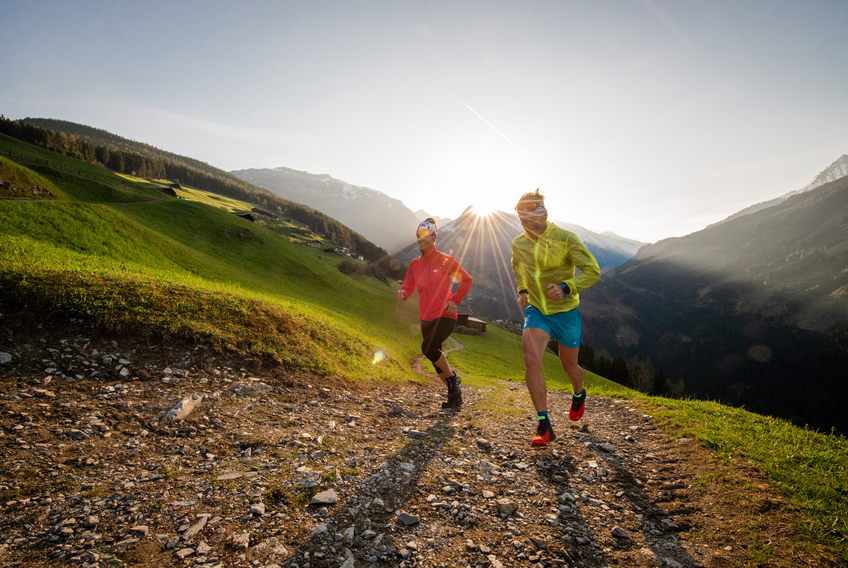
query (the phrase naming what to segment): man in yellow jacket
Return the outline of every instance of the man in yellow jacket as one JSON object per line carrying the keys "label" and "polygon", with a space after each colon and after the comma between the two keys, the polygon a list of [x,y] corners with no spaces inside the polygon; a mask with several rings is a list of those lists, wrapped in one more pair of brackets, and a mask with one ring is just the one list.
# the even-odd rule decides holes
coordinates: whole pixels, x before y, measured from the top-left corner
{"label": "man in yellow jacket", "polygon": [[[569,418],[575,422],[583,416],[586,398],[583,369],[578,365],[578,352],[582,337],[582,322],[579,310],[579,293],[593,284],[601,277],[598,263],[576,235],[549,222],[543,196],[537,191],[521,195],[516,210],[525,232],[512,241],[512,267],[517,286],[519,304],[525,314],[523,345],[525,368],[525,381],[539,420],[536,436],[532,439],[532,445],[546,445],[555,439],[547,408],[547,391],[542,369],[544,351],[550,340],[555,339],[559,344],[559,358],[574,390]],[[575,268],[581,271],[575,277]]]}

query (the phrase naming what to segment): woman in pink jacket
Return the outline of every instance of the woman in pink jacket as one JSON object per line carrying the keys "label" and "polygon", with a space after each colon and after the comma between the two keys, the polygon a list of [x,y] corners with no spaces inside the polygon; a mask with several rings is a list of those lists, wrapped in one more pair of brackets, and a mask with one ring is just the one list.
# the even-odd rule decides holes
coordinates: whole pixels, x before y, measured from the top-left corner
{"label": "woman in pink jacket", "polygon": [[[419,294],[419,313],[423,339],[422,352],[432,363],[438,375],[448,387],[448,401],[442,404],[442,408],[459,408],[462,403],[460,384],[461,380],[451,368],[442,350],[442,344],[453,332],[457,318],[457,307],[472,286],[472,278],[452,256],[439,252],[435,246],[437,231],[435,222],[431,217],[419,224],[416,234],[417,242],[422,254],[411,262],[401,289],[397,293],[398,300],[405,300],[410,298],[417,286]],[[451,292],[451,283],[457,280],[460,284],[455,294]]]}

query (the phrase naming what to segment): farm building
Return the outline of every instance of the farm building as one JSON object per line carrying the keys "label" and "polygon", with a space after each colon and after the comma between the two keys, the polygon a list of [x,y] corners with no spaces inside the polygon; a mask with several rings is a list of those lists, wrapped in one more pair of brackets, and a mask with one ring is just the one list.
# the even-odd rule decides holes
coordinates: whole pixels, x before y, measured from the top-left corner
{"label": "farm building", "polygon": [[278,216],[268,211],[258,208],[254,207],[251,211],[254,215],[274,221],[278,220]]}
{"label": "farm building", "polygon": [[486,322],[477,318],[472,317],[473,313],[469,306],[462,303],[457,306],[457,327],[464,327],[477,330],[482,333],[486,333]]}

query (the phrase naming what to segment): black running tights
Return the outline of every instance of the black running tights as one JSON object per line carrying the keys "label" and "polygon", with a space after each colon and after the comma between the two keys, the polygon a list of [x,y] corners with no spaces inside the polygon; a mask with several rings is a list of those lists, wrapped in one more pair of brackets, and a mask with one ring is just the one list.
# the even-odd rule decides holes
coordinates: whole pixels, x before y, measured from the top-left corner
{"label": "black running tights", "polygon": [[446,370],[439,369],[435,363],[441,358],[442,352],[442,344],[451,334],[455,329],[456,319],[442,317],[434,320],[420,322],[423,338],[421,348],[423,353],[434,365],[434,367],[438,373],[442,373]]}

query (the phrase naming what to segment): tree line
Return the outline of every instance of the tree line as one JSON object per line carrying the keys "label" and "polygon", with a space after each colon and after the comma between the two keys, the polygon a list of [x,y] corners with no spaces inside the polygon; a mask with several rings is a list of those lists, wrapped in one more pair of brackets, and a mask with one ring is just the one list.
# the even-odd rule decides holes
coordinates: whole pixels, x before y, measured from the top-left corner
{"label": "tree line", "polygon": [[584,343],[579,346],[578,362],[583,368],[622,385],[646,394],[674,398],[685,398],[691,395],[682,380],[675,382],[669,380],[662,369],[657,370],[649,360],[640,360],[634,356],[628,363],[620,354],[613,358],[604,350],[597,351]]}
{"label": "tree line", "polygon": [[[97,129],[64,121],[44,119],[27,119],[12,120],[0,115],[0,133],[63,155],[103,167],[115,172],[144,178],[169,180],[261,206],[283,217],[298,221],[339,246],[345,246],[375,266],[374,273],[383,274],[394,279],[402,278],[406,268],[392,262],[386,251],[336,220],[312,208],[282,198],[263,188],[256,186],[198,160],[174,154]],[[53,128],[41,127],[40,122]]]}

